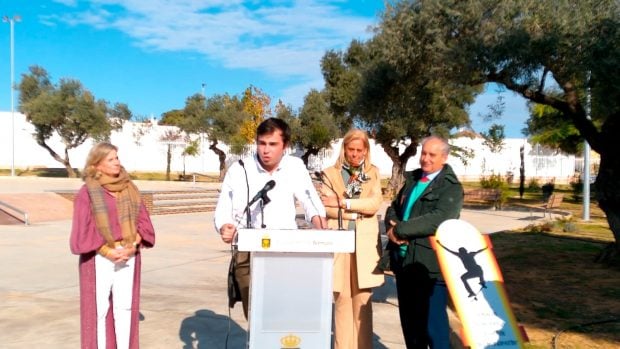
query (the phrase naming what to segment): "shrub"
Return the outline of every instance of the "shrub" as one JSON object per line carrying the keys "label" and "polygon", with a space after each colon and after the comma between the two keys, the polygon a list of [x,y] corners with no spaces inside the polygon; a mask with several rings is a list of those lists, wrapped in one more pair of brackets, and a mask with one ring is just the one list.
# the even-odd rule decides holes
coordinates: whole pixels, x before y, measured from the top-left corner
{"label": "shrub", "polygon": [[498,189],[500,194],[499,201],[499,207],[501,208],[508,198],[509,194],[508,185],[501,175],[497,174],[492,174],[488,177],[481,177],[480,182],[482,188],[494,189]]}
{"label": "shrub", "polygon": [[543,200],[547,200],[552,194],[555,188],[555,186],[553,182],[546,182],[541,188],[542,190]]}
{"label": "shrub", "polygon": [[534,233],[542,233],[549,232],[553,231],[553,223],[551,222],[545,222],[541,224],[532,224],[527,226],[524,230],[527,231]]}
{"label": "shrub", "polygon": [[501,175],[497,174],[492,174],[488,177],[484,177],[484,176],[480,179],[480,183],[482,188],[487,188],[502,189],[507,187],[507,186],[503,179]]}

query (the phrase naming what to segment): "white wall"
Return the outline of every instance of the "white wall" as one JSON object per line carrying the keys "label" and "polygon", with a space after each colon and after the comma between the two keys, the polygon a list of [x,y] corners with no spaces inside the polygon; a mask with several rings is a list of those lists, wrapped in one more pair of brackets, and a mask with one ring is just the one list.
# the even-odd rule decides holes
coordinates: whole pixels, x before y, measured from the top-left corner
{"label": "white wall", "polygon": [[[567,183],[575,174],[575,157],[571,155],[557,154],[538,146],[533,146],[524,139],[506,139],[504,148],[500,154],[493,154],[483,143],[482,137],[473,139],[464,137],[451,141],[455,145],[471,149],[475,157],[466,164],[453,156],[448,161],[463,180],[477,180],[480,176],[495,173],[503,175],[510,171],[514,174],[514,179],[518,180],[520,163],[519,148],[524,145],[525,153],[525,172],[527,178],[536,177],[544,181],[554,178],[557,183]],[[111,142],[119,147],[119,158],[128,171],[141,171],[164,172],[166,168],[166,158],[167,144],[160,140],[163,134],[174,127],[140,123],[126,122],[121,130],[112,134]],[[37,144],[33,136],[35,128],[26,121],[24,115],[15,112],[15,123],[13,128],[11,122],[11,112],[0,112],[0,168],[10,168],[12,156],[12,129],[15,134],[15,168],[20,169],[39,167],[60,168],[61,164],[53,159],[46,150]],[[217,173],[219,168],[219,161],[215,153],[208,148],[208,139],[204,139],[198,156],[182,158],[183,142],[174,145],[171,166],[172,173],[182,173],[184,160],[186,172]],[[312,171],[321,169],[334,163],[339,153],[341,140],[333,143],[332,149],[322,151],[319,156],[310,158],[309,167]],[[391,175],[392,162],[383,150],[371,140],[371,151],[373,163],[379,167],[382,175],[387,177]],[[76,168],[82,168],[87,154],[93,143],[89,140],[77,148],[69,151],[70,163]],[[47,143],[60,155],[64,157],[64,146],[58,136],[54,136]],[[407,169],[416,169],[419,159],[419,148],[417,155],[409,160]],[[218,148],[228,151],[227,146],[219,143]]]}

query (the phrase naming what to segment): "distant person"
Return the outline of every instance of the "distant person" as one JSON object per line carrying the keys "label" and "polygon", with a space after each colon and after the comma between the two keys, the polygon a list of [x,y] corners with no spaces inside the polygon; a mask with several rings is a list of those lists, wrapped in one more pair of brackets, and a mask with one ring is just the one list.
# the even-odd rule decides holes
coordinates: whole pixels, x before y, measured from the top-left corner
{"label": "distant person", "polygon": [[445,139],[435,136],[431,136],[422,140],[422,149],[419,161],[421,168],[405,174],[405,183],[387,211],[385,221],[389,240],[388,247],[390,251],[390,265],[395,274],[401,324],[407,348],[449,349],[449,326],[446,308],[448,295],[446,285],[441,273],[435,252],[432,248],[429,237],[434,235],[438,226],[446,220],[458,218],[463,204],[463,189],[451,167],[446,163],[449,153],[449,144]]}
{"label": "distant person", "polygon": [[112,348],[139,348],[139,338],[138,334],[141,266],[140,249],[153,247],[155,240],[154,228],[138,190],[120,163],[117,153],[117,146],[104,142],[96,145],[90,150],[83,172],[83,179],[85,183],[77,193],[74,202],[74,210],[70,243],[71,252],[79,256],[81,330],[81,348]]}
{"label": "distant person", "polygon": [[[355,231],[355,243],[356,249],[354,253],[336,253],[334,257],[334,296],[335,308],[334,349],[373,349],[372,302],[372,288],[382,285],[384,281],[384,273],[376,268],[380,260],[381,244],[379,234],[377,213],[383,201],[379,169],[371,163],[370,145],[367,133],[363,130],[352,129],[344,136],[340,154],[335,164],[324,171],[321,193],[322,201],[327,210],[328,226],[333,229],[341,228]],[[345,223],[340,227],[341,222]]]}
{"label": "distant person", "polygon": [[[254,228],[281,229],[297,229],[295,200],[299,201],[304,208],[306,220],[310,221],[315,228],[322,228],[326,225],[325,210],[302,159],[284,154],[291,137],[291,130],[287,123],[277,118],[267,118],[257,128],[256,144],[257,146],[256,155],[233,163],[228,170],[222,184],[221,191],[216,207],[214,221],[216,229],[221,235],[222,242],[232,243],[237,232],[237,227],[248,228],[246,207],[250,199],[271,181],[275,183],[263,199],[264,206],[262,209],[260,201],[253,204],[249,210],[249,225]],[[239,287],[245,317],[248,318],[248,309],[250,278],[250,261],[249,252],[233,252],[234,275]]]}

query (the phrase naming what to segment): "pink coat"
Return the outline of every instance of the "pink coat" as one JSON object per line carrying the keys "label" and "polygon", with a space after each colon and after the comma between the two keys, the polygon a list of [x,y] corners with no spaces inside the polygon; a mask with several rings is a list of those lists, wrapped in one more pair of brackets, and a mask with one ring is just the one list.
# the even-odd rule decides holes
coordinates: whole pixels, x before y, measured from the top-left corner
{"label": "pink coat", "polygon": [[[74,210],[70,243],[71,252],[79,255],[80,297],[81,331],[81,349],[97,349],[97,334],[95,272],[95,260],[96,250],[106,242],[96,228],[94,216],[92,212],[90,198],[85,185],[77,193],[74,202]],[[130,336],[130,349],[139,349],[139,330],[138,332],[141,270],[141,257],[139,251],[135,257],[135,265],[132,300],[132,316]],[[154,230],[146,208],[142,202],[136,224],[137,230],[142,238],[141,246],[149,248],[153,247],[155,242]],[[106,194],[104,199],[109,211],[109,219],[113,236],[117,240],[121,240],[121,234],[120,225],[117,217],[116,198],[110,194]],[[107,349],[116,349],[112,305],[106,319],[107,327]]]}

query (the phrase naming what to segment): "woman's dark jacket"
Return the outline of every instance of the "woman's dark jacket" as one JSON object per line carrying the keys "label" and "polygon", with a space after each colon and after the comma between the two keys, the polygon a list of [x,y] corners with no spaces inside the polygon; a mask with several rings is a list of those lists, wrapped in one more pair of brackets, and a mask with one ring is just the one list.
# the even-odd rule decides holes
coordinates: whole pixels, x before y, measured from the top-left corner
{"label": "woman's dark jacket", "polygon": [[430,244],[429,236],[435,235],[437,227],[446,220],[459,218],[463,202],[463,189],[451,167],[446,164],[439,174],[434,178],[426,189],[415,202],[407,221],[402,221],[403,213],[409,193],[422,176],[422,169],[405,173],[405,183],[395,199],[387,210],[385,220],[386,227],[390,227],[390,220],[397,223],[395,230],[396,237],[409,241],[409,246],[404,260],[397,257],[398,246],[390,242],[388,244],[388,249],[392,251],[390,261],[392,270],[399,272],[400,267],[405,267],[415,264],[420,264],[427,269],[431,278],[442,279],[436,256]]}

